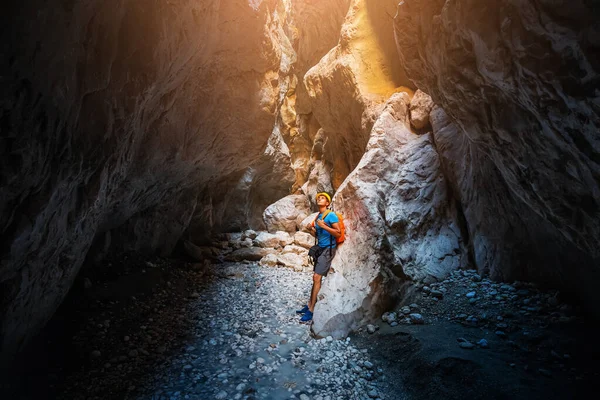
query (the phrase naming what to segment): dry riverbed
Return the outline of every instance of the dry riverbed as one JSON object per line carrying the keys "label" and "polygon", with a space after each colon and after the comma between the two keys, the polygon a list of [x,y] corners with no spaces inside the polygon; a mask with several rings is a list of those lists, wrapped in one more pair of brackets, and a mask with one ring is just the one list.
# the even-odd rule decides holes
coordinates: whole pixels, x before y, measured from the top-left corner
{"label": "dry riverbed", "polygon": [[598,344],[577,308],[562,301],[560,294],[518,282],[511,285],[493,283],[469,271],[458,271],[444,282],[416,286],[404,303],[372,325],[355,332],[347,340],[314,339],[308,325],[299,324],[295,310],[305,302],[310,289],[311,274],[284,268],[263,267],[254,262],[203,264],[164,259],[143,260],[124,255],[77,282],[65,304],[15,368],[16,376],[2,387],[12,398],[93,399],[399,399],[451,398],[522,399],[576,398],[599,380],[598,367],[591,361],[598,356]]}

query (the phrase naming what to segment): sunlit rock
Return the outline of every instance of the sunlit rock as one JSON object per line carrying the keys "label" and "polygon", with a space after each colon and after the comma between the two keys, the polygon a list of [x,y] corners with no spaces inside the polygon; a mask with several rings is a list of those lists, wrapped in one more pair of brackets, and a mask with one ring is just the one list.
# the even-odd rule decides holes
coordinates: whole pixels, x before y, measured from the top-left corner
{"label": "sunlit rock", "polygon": [[265,209],[263,216],[267,230],[270,232],[283,231],[293,233],[297,231],[297,219],[299,218],[304,219],[310,212],[310,204],[307,197],[304,195],[292,195],[282,198]]}
{"label": "sunlit rock", "polygon": [[[412,85],[404,75],[403,70],[398,60],[397,51],[393,43],[393,30],[388,16],[394,14],[398,1],[353,0],[343,25],[339,43],[306,73],[303,82],[303,89],[299,91],[296,101],[298,113],[310,115],[321,130],[321,145],[315,141],[315,146],[322,145],[320,159],[329,166],[331,173],[331,182],[334,188],[338,187],[359,162],[364,152],[372,126],[382,109],[382,105],[393,92],[405,91],[412,95],[412,91],[408,87]],[[315,124],[304,124],[305,129],[309,129]]]}
{"label": "sunlit rock", "polygon": [[302,231],[306,233],[308,230],[306,229],[307,225],[312,224],[315,220],[317,217],[319,213],[317,212],[311,214],[304,219],[301,224],[302,228]]}
{"label": "sunlit rock", "polygon": [[280,247],[280,239],[274,234],[266,232],[260,232],[254,240],[253,242],[255,246],[265,248],[276,248]]}
{"label": "sunlit rock", "polygon": [[293,238],[288,232],[282,231],[276,231],[275,235],[279,242],[279,246],[283,248],[284,247],[293,243]]}
{"label": "sunlit rock", "polygon": [[302,271],[304,267],[307,263],[307,257],[294,253],[284,253],[277,256],[278,264],[288,268],[291,268],[297,271]]}
{"label": "sunlit rock", "polygon": [[302,187],[303,193],[309,198],[312,205],[316,205],[316,193],[324,191],[330,193],[334,192],[331,181],[330,164],[317,160],[312,165],[311,171],[306,182]]}
{"label": "sunlit rock", "polygon": [[411,123],[415,128],[419,130],[424,128],[430,125],[429,115],[434,105],[434,104],[430,96],[418,89],[411,100],[410,107],[410,117]]}
{"label": "sunlit rock", "polygon": [[308,255],[308,251],[307,248],[295,245],[291,244],[293,245],[288,245],[283,248],[282,253],[283,254],[287,253],[291,253],[306,256]]}
{"label": "sunlit rock", "polygon": [[352,329],[377,319],[382,313],[398,300],[400,284],[407,279],[420,280],[428,278],[441,279],[455,269],[466,265],[467,259],[458,222],[458,213],[449,194],[430,135],[419,136],[411,132],[409,116],[409,94],[402,93],[393,95],[387,103],[384,111],[374,125],[365,155],[358,166],[338,190],[335,201],[345,217],[346,241],[340,246],[332,265],[336,273],[330,275],[324,281],[315,310],[313,332],[319,336],[345,337]]}
{"label": "sunlit rock", "polygon": [[282,133],[288,146],[292,165],[297,179],[291,190],[294,192],[305,183],[310,171],[311,153],[313,145],[314,134],[318,129],[318,123],[311,115],[307,115],[302,104],[298,104],[297,97],[305,97],[305,88],[302,82],[304,75],[311,68],[328,52],[338,44],[342,24],[349,8],[350,0],[329,0],[325,1],[291,1],[293,18],[288,30],[290,38],[297,55],[294,71],[296,79],[291,84],[281,108],[282,122]]}
{"label": "sunlit rock", "polygon": [[294,244],[298,246],[308,249],[314,245],[315,243],[315,238],[311,234],[304,232],[296,232],[294,236]]}
{"label": "sunlit rock", "polygon": [[264,266],[273,267],[277,266],[278,260],[277,255],[271,253],[266,255],[260,260],[260,265]]}

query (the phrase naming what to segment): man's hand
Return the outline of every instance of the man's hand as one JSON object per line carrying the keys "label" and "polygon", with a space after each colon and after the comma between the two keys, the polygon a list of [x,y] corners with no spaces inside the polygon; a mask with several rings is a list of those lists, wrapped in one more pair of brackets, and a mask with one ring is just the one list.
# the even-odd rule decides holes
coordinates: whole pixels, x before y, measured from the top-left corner
{"label": "man's hand", "polygon": [[318,220],[317,221],[317,225],[322,228],[325,228],[329,226],[323,221],[325,220],[320,219]]}

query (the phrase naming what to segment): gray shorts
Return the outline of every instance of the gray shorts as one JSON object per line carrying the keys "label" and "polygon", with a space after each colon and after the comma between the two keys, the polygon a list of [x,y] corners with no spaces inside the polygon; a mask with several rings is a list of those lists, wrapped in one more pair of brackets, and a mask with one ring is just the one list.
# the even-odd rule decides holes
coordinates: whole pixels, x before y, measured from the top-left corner
{"label": "gray shorts", "polygon": [[314,267],[314,272],[322,276],[327,276],[331,266],[331,263],[334,257],[336,252],[336,248],[325,248],[317,260]]}

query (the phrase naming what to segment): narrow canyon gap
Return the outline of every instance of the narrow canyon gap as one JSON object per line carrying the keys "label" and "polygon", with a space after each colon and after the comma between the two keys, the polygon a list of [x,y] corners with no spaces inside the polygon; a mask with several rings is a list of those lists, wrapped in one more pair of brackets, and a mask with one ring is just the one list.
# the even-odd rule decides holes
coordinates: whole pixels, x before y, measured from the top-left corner
{"label": "narrow canyon gap", "polygon": [[596,1],[499,0],[482,5],[473,0],[301,0],[59,1],[26,0],[1,6],[0,55],[0,353],[5,364],[51,319],[83,268],[99,266],[106,257],[123,251],[166,256],[181,248],[198,252],[218,234],[248,230],[300,234],[317,190],[336,190],[335,206],[347,219],[348,238],[332,264],[337,273],[325,281],[315,313],[314,334],[339,338],[374,320],[401,299],[408,284],[441,280],[458,268],[471,268],[498,281],[534,281],[574,294],[597,317],[600,305],[594,289],[600,280],[600,142],[599,129],[600,8]]}

